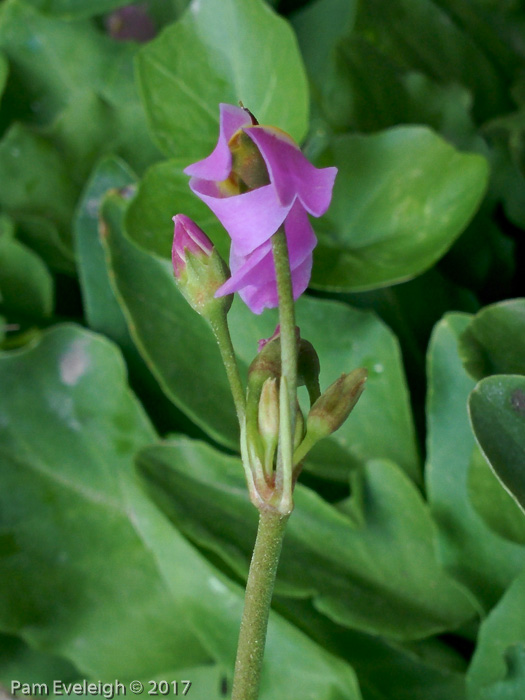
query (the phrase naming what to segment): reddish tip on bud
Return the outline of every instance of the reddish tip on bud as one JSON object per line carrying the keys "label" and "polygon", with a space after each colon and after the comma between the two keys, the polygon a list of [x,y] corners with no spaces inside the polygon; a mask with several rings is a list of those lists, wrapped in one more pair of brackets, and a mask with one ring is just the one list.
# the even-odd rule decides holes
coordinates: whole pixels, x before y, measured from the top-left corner
{"label": "reddish tip on bud", "polygon": [[174,235],[172,251],[172,259],[175,276],[178,280],[186,266],[188,253],[198,257],[208,257],[212,254],[213,248],[213,244],[199,226],[188,217],[182,214],[178,214],[173,217],[174,225]]}

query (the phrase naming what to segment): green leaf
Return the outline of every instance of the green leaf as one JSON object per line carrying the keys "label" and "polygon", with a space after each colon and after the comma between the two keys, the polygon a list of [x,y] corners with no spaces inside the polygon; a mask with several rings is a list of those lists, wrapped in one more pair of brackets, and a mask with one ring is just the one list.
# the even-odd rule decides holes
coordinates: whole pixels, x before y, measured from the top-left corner
{"label": "green leaf", "polygon": [[[337,623],[374,634],[386,635],[398,639],[414,639],[457,626],[473,616],[475,611],[464,594],[439,567],[434,548],[434,528],[427,508],[414,486],[393,463],[376,461],[368,464],[360,488],[363,503],[359,527],[342,504],[339,512],[310,490],[300,485],[296,486],[294,514],[287,527],[276,591],[282,595],[313,597],[315,606]],[[180,439],[143,450],[138,457],[139,467],[148,480],[153,497],[174,523],[194,541],[218,555],[241,576],[246,577],[258,518],[247,497],[242,467],[238,460],[220,455],[207,445]],[[361,511],[360,505],[351,500],[352,509]]]}
{"label": "green leaf", "polygon": [[401,643],[341,627],[316,611],[310,602],[297,599],[278,597],[279,608],[286,612],[286,616],[315,640],[323,645],[333,654],[350,661],[357,674],[364,697],[373,700],[441,700],[445,699],[465,700],[466,694],[464,673],[466,664],[459,654],[436,638],[412,642]]}
{"label": "green leaf", "polygon": [[516,500],[525,513],[525,376],[511,375],[495,375],[480,381],[469,396],[469,411],[475,436],[483,452],[496,475]]}
{"label": "green leaf", "polygon": [[503,537],[517,543],[525,544],[525,520],[524,513],[496,476],[481,453],[477,449],[473,454],[468,476],[468,493],[473,506],[490,528]]}
{"label": "green leaf", "polygon": [[[303,297],[297,304],[297,323],[303,336],[313,344],[320,358],[321,366],[320,383],[324,390],[343,373],[362,366],[367,368],[369,374],[365,391],[352,415],[335,434],[319,443],[306,458],[307,468],[322,476],[347,482],[349,470],[356,466],[363,466],[369,459],[388,459],[395,462],[418,484],[421,480],[421,470],[407,386],[398,342],[393,333],[372,312],[355,309],[345,304]],[[239,326],[248,324],[250,313],[244,306],[239,309],[239,320],[235,326],[236,311],[232,311],[232,333]],[[378,416],[381,423],[381,431],[377,430]]]}
{"label": "green leaf", "polygon": [[509,647],[504,656],[507,669],[505,677],[501,680],[488,686],[481,688],[479,694],[479,700],[522,700],[525,690],[525,644],[521,642]]}
{"label": "green leaf", "polygon": [[136,178],[124,161],[114,157],[107,157],[101,161],[93,172],[87,184],[77,210],[74,225],[75,251],[77,257],[81,289],[87,322],[92,329],[105,335],[118,344],[125,357],[134,387],[139,393],[152,418],[161,430],[188,429],[176,408],[163,394],[154,377],[140,355],[130,335],[126,319],[113,290],[106,261],[105,253],[101,238],[104,234],[104,227],[100,225],[99,215],[102,202],[108,191],[118,190],[125,201],[131,194]]}
{"label": "green leaf", "polygon": [[386,5],[380,0],[372,0],[361,5],[355,28],[361,34],[372,38],[375,45],[401,68],[409,68],[423,72],[441,84],[453,82],[466,86],[474,96],[474,111],[479,121],[483,121],[500,112],[507,111],[511,103],[508,91],[508,77],[500,74],[500,66],[496,66],[480,45],[456,20],[453,13],[457,6],[455,1],[452,12],[440,6],[441,1],[429,0],[394,0]]}
{"label": "green leaf", "polygon": [[215,339],[206,321],[192,310],[175,284],[171,262],[157,258],[140,249],[123,235],[122,225],[127,201],[117,194],[111,194],[103,203],[101,213],[105,228],[105,234],[102,240],[108,256],[108,264],[117,298],[127,319],[129,331],[137,348],[169,399],[197,425],[219,442],[238,450],[238,424],[225,373]]}
{"label": "green leaf", "polygon": [[69,662],[45,652],[39,652],[32,649],[19,639],[13,636],[0,634],[0,681],[6,688],[10,688],[11,681],[18,681],[22,683],[45,683],[52,687],[54,679],[59,679],[66,683],[77,680],[79,673]]}
{"label": "green leaf", "polygon": [[0,180],[2,184],[0,191],[0,204],[15,220],[22,219],[28,215],[41,217],[48,220],[57,226],[61,240],[67,248],[71,248],[70,222],[78,190],[71,182],[59,153],[49,141],[20,124],[14,124],[0,142]]}
{"label": "green leaf", "polygon": [[525,299],[514,299],[487,306],[479,311],[468,326],[461,337],[460,350],[466,369],[475,379],[481,379],[491,374],[525,374]]}
{"label": "green leaf", "polygon": [[182,667],[210,660],[191,629],[185,624],[184,603],[173,598],[159,574],[155,557],[142,538],[134,522],[134,509],[143,497],[136,487],[132,461],[136,451],[155,440],[155,433],[126,383],[121,356],[110,342],[74,326],[59,326],[43,335],[38,345],[0,357],[0,483],[1,540],[0,625],[3,631],[18,634],[34,648],[67,657],[82,672],[97,678],[143,676],[172,667],[174,657]]}
{"label": "green leaf", "polygon": [[488,170],[486,160],[478,155],[460,153],[427,128],[420,127],[399,127],[371,136],[349,135],[334,138],[330,147],[323,155],[323,165],[334,164],[339,168],[331,208],[318,225],[319,243],[315,255],[312,285],[337,291],[367,289],[383,286],[411,278],[432,266],[446,251],[463,230],[478,207],[486,187]]}
{"label": "green leaf", "polygon": [[[230,674],[234,664],[238,632],[243,606],[243,592],[214,568],[174,529],[170,532],[166,527],[166,520],[144,499],[134,504],[135,525],[141,536],[155,555],[160,569],[175,598],[186,605],[186,617],[216,661]],[[350,666],[324,650],[283,618],[271,612],[262,673],[260,700],[272,700],[283,695],[290,700],[301,700],[309,696],[321,700],[361,700],[356,678]]]}
{"label": "green leaf", "polygon": [[[135,86],[133,70],[133,58],[139,47],[132,42],[116,42],[102,32],[90,21],[69,22],[40,13],[20,0],[7,0],[0,10],[0,44],[10,61],[16,82],[17,99],[33,121],[45,126],[48,136],[64,155],[67,163],[73,165],[69,176],[78,182],[80,174],[88,172],[97,158],[105,152],[114,152],[126,159],[132,167],[142,170],[160,155],[149,138],[144,112]],[[77,157],[83,159],[79,167],[75,162]]]}
{"label": "green leaf", "polygon": [[467,676],[469,696],[473,700],[521,700],[525,691],[525,572],[522,572],[481,625],[477,646]]}
{"label": "green leaf", "polygon": [[315,0],[304,7],[292,17],[292,23],[295,30],[309,76],[313,81],[317,90],[324,90],[330,78],[330,71],[334,54],[334,48],[338,41],[350,32],[354,23],[357,9],[357,0]]}
{"label": "green leaf", "polygon": [[114,157],[107,157],[99,163],[87,183],[77,209],[74,225],[75,252],[78,262],[78,269],[86,318],[90,327],[112,339],[119,344],[128,336],[126,323],[119,305],[112,290],[106,268],[104,249],[100,238],[103,231],[99,231],[99,211],[102,201],[109,190],[119,190],[123,192],[136,182],[136,177],[124,161]]}
{"label": "green leaf", "polygon": [[255,114],[260,123],[279,126],[299,142],[305,136],[308,120],[308,88],[300,55],[293,32],[285,20],[277,15],[261,0],[194,0],[181,20],[167,29],[139,52],[137,61],[138,73],[144,102],[152,131],[159,145],[166,154],[188,160],[206,157],[218,140],[219,102],[236,104],[240,101]]}
{"label": "green leaf", "polygon": [[42,258],[51,270],[71,275],[76,269],[74,256],[70,241],[63,241],[57,225],[49,219],[42,216],[37,216],[20,211],[16,215],[18,227],[17,232],[18,239],[29,247]]}
{"label": "green leaf", "polygon": [[475,443],[467,414],[467,398],[475,382],[467,375],[458,352],[458,340],[472,318],[466,314],[448,314],[435,328],[429,348],[428,361],[429,389],[427,399],[427,420],[428,428],[426,478],[428,498],[434,518],[438,525],[438,538],[441,559],[448,570],[472,591],[479,603],[487,609],[491,608],[523,567],[525,549],[498,536],[488,528],[470,502],[468,490],[468,474]]}
{"label": "green leaf", "polygon": [[47,14],[51,14],[70,19],[74,19],[85,18],[108,12],[116,8],[129,4],[128,0],[92,0],[88,3],[83,0],[25,0],[30,4]]}
{"label": "green leaf", "polygon": [[54,293],[53,280],[46,266],[38,255],[14,238],[11,228],[12,222],[4,215],[0,215],[0,259],[2,263],[0,267],[0,307],[14,319],[20,314],[30,317],[37,318],[49,316],[53,310]]}
{"label": "green leaf", "polygon": [[[133,454],[156,438],[146,417],[125,383],[122,359],[110,342],[73,326],[63,326],[46,333],[39,344],[26,351],[2,355],[0,365],[3,392],[0,398],[1,549],[3,574],[0,584],[0,619],[3,630],[16,631],[33,646],[68,657],[83,672],[94,678],[151,678],[176,665],[181,669],[210,662],[210,656],[231,673],[243,603],[243,592],[218,572],[173,528],[139,489],[132,466]],[[298,700],[310,693],[321,700],[361,700],[352,668],[327,653],[276,614],[271,617],[261,699],[269,700],[282,692],[288,699]]]}
{"label": "green leaf", "polygon": [[139,246],[164,258],[170,258],[173,239],[172,217],[178,213],[183,213],[195,221],[213,241],[225,259],[228,259],[230,239],[216,218],[207,206],[191,192],[188,185],[189,179],[182,171],[185,163],[178,159],[172,159],[154,165],[146,172],[139,185],[137,194],[127,210],[125,225],[127,233]]}

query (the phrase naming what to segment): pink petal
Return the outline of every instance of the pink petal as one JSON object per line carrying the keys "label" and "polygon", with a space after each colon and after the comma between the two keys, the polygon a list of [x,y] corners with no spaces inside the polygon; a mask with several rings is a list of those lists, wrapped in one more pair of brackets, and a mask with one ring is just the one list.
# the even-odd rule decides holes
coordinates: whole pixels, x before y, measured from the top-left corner
{"label": "pink petal", "polygon": [[[246,256],[241,254],[236,245],[232,244],[230,258],[231,278],[215,292],[217,297],[237,292],[254,313],[260,314],[264,308],[273,308],[278,306],[278,296],[271,241],[269,240]],[[312,265],[312,251],[317,242],[307,215],[300,203],[296,201],[284,223],[289,252],[294,299],[298,298],[308,286]]]}
{"label": "pink petal", "polygon": [[242,194],[226,197],[220,191],[216,183],[212,183],[193,177],[190,181],[190,187],[195,194],[208,205],[227,231],[240,254],[247,255],[268,240],[278,229],[285,219],[292,205],[283,206],[279,201],[274,187],[270,184]]}
{"label": "pink petal", "polygon": [[298,146],[291,141],[287,134],[271,127],[252,126],[244,130],[258,147],[266,163],[272,184],[275,186],[280,201],[283,206],[290,206],[297,195],[308,212],[314,216],[318,217],[325,213],[329,206],[331,199],[333,186],[338,169],[334,167],[319,169],[312,165],[302,153]]}
{"label": "pink petal", "polygon": [[220,129],[219,138],[215,148],[211,154],[206,158],[188,166],[184,171],[187,175],[208,180],[215,180],[219,181],[224,180],[229,176],[231,170],[232,158],[228,147],[228,143],[233,134],[241,128],[252,124],[251,118],[247,112],[240,107],[222,103],[220,105]]}
{"label": "pink petal", "polygon": [[313,250],[317,244],[317,240],[307,215],[300,202],[296,201],[289,213],[284,223],[290,261],[292,272],[298,267]]}

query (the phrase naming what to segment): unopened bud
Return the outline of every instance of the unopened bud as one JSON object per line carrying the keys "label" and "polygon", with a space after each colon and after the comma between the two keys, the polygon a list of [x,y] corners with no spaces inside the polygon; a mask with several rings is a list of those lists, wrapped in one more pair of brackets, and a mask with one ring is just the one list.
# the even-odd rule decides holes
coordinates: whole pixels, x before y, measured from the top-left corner
{"label": "unopened bud", "polygon": [[259,401],[258,412],[258,429],[264,446],[265,464],[270,465],[273,461],[273,457],[277,446],[279,435],[279,392],[276,378],[270,378],[265,381],[263,385]]}
{"label": "unopened bud", "polygon": [[172,258],[174,273],[179,288],[193,309],[203,316],[208,318],[220,309],[227,314],[233,299],[233,295],[215,298],[215,293],[226,281],[229,277],[228,268],[206,234],[187,216],[179,214],[173,217],[174,225],[174,237],[172,251]]}
{"label": "unopened bud", "polygon": [[348,374],[344,374],[327,389],[312,406],[307,419],[307,434],[310,439],[315,442],[335,432],[345,421],[356,404],[363,391],[367,377],[367,369],[359,368]]}

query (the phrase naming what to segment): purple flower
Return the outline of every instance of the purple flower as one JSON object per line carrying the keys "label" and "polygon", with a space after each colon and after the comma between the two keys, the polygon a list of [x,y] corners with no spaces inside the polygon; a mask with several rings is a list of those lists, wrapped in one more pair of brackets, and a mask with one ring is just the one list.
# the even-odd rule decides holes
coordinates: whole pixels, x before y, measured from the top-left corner
{"label": "purple flower", "polygon": [[199,257],[208,257],[212,254],[213,248],[213,244],[204,232],[188,217],[182,214],[179,214],[173,217],[174,225],[174,235],[172,251],[172,259],[175,277],[179,279],[187,264],[187,252]]}
{"label": "purple flower", "polygon": [[217,292],[217,297],[237,291],[252,311],[258,314],[265,308],[278,306],[277,285],[270,238],[283,224],[288,244],[294,299],[308,287],[312,265],[312,252],[317,242],[307,214],[318,217],[325,213],[330,203],[333,185],[337,171],[334,167],[321,169],[315,168],[304,156],[291,137],[279,129],[255,124],[248,110],[226,104],[220,104],[220,135],[215,149],[207,158],[189,166],[185,172],[191,176],[190,189],[207,204],[221,222],[231,237],[230,265],[232,276]]}

